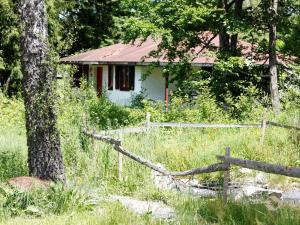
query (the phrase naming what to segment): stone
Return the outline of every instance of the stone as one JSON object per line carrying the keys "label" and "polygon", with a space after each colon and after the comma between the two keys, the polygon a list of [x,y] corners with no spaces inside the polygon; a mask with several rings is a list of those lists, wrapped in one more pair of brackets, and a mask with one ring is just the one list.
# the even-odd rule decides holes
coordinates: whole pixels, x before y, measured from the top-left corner
{"label": "stone", "polygon": [[252,170],[247,168],[241,168],[240,167],[239,172],[243,174],[248,174],[252,172]]}
{"label": "stone", "polygon": [[175,215],[175,211],[170,207],[161,202],[157,201],[144,201],[138,200],[127,196],[123,196],[113,195],[109,197],[111,198],[110,199],[114,201],[118,201],[127,208],[138,214],[144,215],[145,214],[151,214],[154,218],[161,219],[169,219],[174,217]]}
{"label": "stone", "polygon": [[282,195],[282,200],[289,203],[299,204],[300,202],[300,189],[295,189],[297,190],[288,190],[283,192]]}

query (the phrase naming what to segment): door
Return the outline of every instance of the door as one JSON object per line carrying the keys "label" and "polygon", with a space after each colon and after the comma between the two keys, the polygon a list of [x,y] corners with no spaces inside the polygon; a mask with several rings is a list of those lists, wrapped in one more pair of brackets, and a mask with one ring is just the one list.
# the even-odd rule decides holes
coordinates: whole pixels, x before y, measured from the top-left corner
{"label": "door", "polygon": [[101,67],[97,67],[97,94],[99,97],[102,93],[102,78],[103,68]]}

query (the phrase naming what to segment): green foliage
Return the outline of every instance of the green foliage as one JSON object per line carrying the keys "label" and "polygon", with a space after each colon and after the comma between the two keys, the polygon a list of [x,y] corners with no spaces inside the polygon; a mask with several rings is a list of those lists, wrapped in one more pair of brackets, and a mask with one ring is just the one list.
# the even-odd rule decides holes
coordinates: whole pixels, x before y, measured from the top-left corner
{"label": "green foliage", "polygon": [[[100,104],[104,100],[98,98],[93,90],[83,81],[80,89],[71,87],[71,82],[67,79],[59,80],[59,86],[57,90],[59,103],[57,109],[59,117],[59,124],[66,171],[69,183],[74,184],[69,187],[63,188],[59,186],[52,187],[48,191],[38,190],[27,192],[14,191],[9,193],[1,189],[0,200],[0,221],[4,223],[21,224],[62,224],[67,220],[71,223],[84,223],[88,221],[92,224],[102,223],[129,224],[173,224],[225,223],[230,224],[238,221],[249,222],[250,215],[263,223],[268,223],[270,215],[273,223],[283,221],[292,223],[299,220],[292,208],[282,207],[276,208],[276,215],[267,209],[263,204],[231,203],[227,206],[222,205],[218,200],[207,200],[202,198],[200,202],[194,199],[186,199],[185,195],[157,190],[152,183],[150,170],[131,160],[123,157],[123,180],[118,180],[117,154],[110,145],[96,141],[92,143],[90,139],[82,135],[82,129],[86,126],[91,130],[94,125],[89,115],[90,106],[97,106],[101,110],[110,110],[112,103],[104,103],[104,109]],[[193,128],[189,129],[182,128],[174,129],[154,129],[146,134],[123,134],[123,143],[125,148],[154,162],[162,164],[172,171],[179,171],[208,165],[216,162],[215,155],[224,154],[224,147],[230,146],[235,157],[264,161],[291,166],[299,165],[299,151],[295,151],[299,146],[299,133],[289,131],[271,127],[267,129],[265,143],[260,145],[260,129],[197,129]],[[205,84],[201,84],[199,89],[201,93],[192,100],[183,96],[172,96],[169,112],[164,112],[164,104],[143,100],[144,108],[140,109],[117,106],[128,113],[129,126],[145,121],[145,115],[148,110],[153,121],[215,122],[233,123],[237,121],[232,116],[230,108],[226,111],[217,102],[209,87]],[[1,166],[0,174],[10,169],[17,172],[3,176],[3,180],[12,177],[27,174],[26,165],[26,138],[23,119],[18,123],[9,123],[9,118],[23,118],[24,110],[12,115],[12,111],[23,107],[22,99],[12,99],[2,96],[2,102],[6,111],[0,115],[8,119],[1,121],[5,129],[0,129],[0,152],[7,152],[0,155]],[[171,221],[163,221],[151,219],[150,215],[138,216],[117,203],[98,201],[100,197],[109,194],[117,194],[137,196],[140,198],[163,201],[167,204],[176,208],[176,219]],[[260,109],[251,104],[247,105],[248,96],[233,101],[239,102],[241,115],[236,117],[244,122],[251,121],[257,123],[261,120],[261,114],[257,113]],[[299,108],[282,114],[278,121],[287,124],[299,126]],[[221,173],[208,174],[195,177],[200,180],[220,181]],[[294,180],[283,179],[285,188]],[[274,182],[278,185],[281,178],[274,176]],[[257,209],[268,216],[258,216]],[[235,180],[236,173],[233,169],[231,178]],[[271,114],[269,118],[273,119]]]}
{"label": "green foliage", "polygon": [[125,126],[129,124],[129,111],[125,109],[122,107],[110,102],[107,97],[103,95],[98,100],[94,102],[89,106],[89,110],[90,116],[92,123],[97,124],[97,126],[101,129],[107,129],[120,127]]}
{"label": "green foliage", "polygon": [[117,0],[111,1],[100,0],[98,1],[74,0],[66,2],[60,0],[56,0],[58,6],[62,4],[61,10],[55,14],[59,24],[63,28],[68,26],[68,30],[60,29],[62,38],[58,43],[65,41],[71,38],[72,42],[63,54],[72,54],[85,49],[96,48],[113,43],[118,37],[120,31],[118,27],[118,23],[126,13],[122,7],[121,9],[121,1]]}
{"label": "green foliage", "polygon": [[11,125],[14,126],[23,127],[25,123],[25,111],[24,107],[23,102],[20,98],[8,98],[3,95],[1,91],[0,92],[0,110],[1,108],[0,115],[0,127],[6,127]]}
{"label": "green foliage", "polygon": [[[64,56],[73,54],[84,49],[95,48],[113,43],[120,36],[121,30],[119,25],[122,21],[124,16],[128,14],[121,5],[121,1],[117,0],[111,1],[74,0],[70,1],[58,0],[46,0],[48,19],[49,41],[51,49],[55,56]],[[4,0],[0,2],[0,86],[7,94],[12,95],[20,93],[22,74],[20,68],[20,53],[19,44],[21,25],[18,13],[18,1],[10,0]]]}
{"label": "green foliage", "polygon": [[15,150],[13,151],[9,150],[11,151],[0,151],[0,166],[1,164],[0,173],[0,181],[5,181],[8,179],[13,177],[24,176],[28,175],[28,171],[26,159],[26,155]]}
{"label": "green foliage", "polygon": [[20,33],[19,28],[19,21],[15,6],[12,0],[4,0],[0,2],[0,68],[0,86],[4,87],[4,90],[10,94],[15,93],[19,91],[22,77],[19,71],[20,66],[19,59],[20,55],[19,50],[19,37]]}
{"label": "green foliage", "polygon": [[40,189],[35,189],[28,191],[23,191],[13,188],[14,189],[6,188],[1,188],[1,205],[2,209],[7,216],[18,216],[22,215],[43,216],[46,214],[60,214],[65,213],[71,211],[75,212],[88,210],[92,209],[97,201],[93,196],[90,196],[88,192],[79,188],[73,187],[64,187],[58,184],[56,185],[52,184],[48,190]]}
{"label": "green foliage", "polygon": [[144,108],[144,101],[147,96],[146,94],[146,90],[144,89],[142,89],[139,94],[134,94],[131,98],[131,107],[134,108]]}
{"label": "green foliage", "polygon": [[[251,225],[260,224],[264,224],[268,225],[275,224],[298,224],[300,221],[299,212],[299,208],[290,208],[287,206],[277,206],[276,203],[265,204],[263,203],[252,203],[248,201],[242,202],[229,202],[228,204],[224,204],[219,200],[206,200],[190,199],[179,204],[179,210],[185,215],[182,219],[183,224],[238,224],[247,224]],[[192,213],[196,211],[196,215]]]}

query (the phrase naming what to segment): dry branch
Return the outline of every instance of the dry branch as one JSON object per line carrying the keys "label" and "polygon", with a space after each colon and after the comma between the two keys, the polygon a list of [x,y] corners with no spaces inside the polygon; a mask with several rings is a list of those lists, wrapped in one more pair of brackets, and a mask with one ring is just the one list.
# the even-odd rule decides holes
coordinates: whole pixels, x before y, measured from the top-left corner
{"label": "dry branch", "polygon": [[119,145],[121,144],[121,140],[107,136],[96,134],[91,133],[93,132],[88,132],[88,131],[84,129],[83,132],[83,133],[89,137],[94,138],[94,139],[103,141],[107,143]]}
{"label": "dry branch", "polygon": [[261,162],[250,160],[245,160],[237,158],[228,157],[222,156],[217,156],[217,159],[225,162],[228,163],[242,167],[250,169],[252,169],[269,173],[277,174],[291,177],[295,177],[300,178],[300,168],[294,167],[289,167],[278,165],[271,164],[263,162]]}
{"label": "dry branch", "polygon": [[141,164],[145,166],[163,174],[163,175],[176,176],[183,176],[199,174],[204,173],[209,173],[219,171],[223,171],[228,169],[228,167],[226,164],[222,163],[213,164],[206,167],[192,169],[190,170],[178,172],[172,172],[165,169],[161,167],[156,165],[150,161],[132,153],[128,151],[122,147],[118,145],[114,145],[114,149],[119,152],[120,152],[128,157]]}
{"label": "dry branch", "polygon": [[114,145],[113,148],[117,151],[139,163],[148,167],[151,168],[151,169],[161,173],[164,175],[170,175],[170,172],[169,172],[163,168],[160,167],[156,165],[150,161],[146,159],[128,151],[122,147],[118,145]]}
{"label": "dry branch", "polygon": [[84,129],[83,133],[88,136],[97,140],[100,140],[108,143],[113,144],[113,148],[118,152],[145,166],[160,173],[164,175],[171,176],[183,176],[199,174],[204,173],[208,173],[227,170],[228,168],[227,164],[223,163],[218,163],[210,165],[206,167],[198,168],[191,169],[191,170],[175,172],[169,171],[140,156],[137,155],[125,149],[121,146],[120,147],[121,141],[121,140],[106,136],[102,136],[97,134],[94,134],[85,130]]}
{"label": "dry branch", "polygon": [[228,167],[226,164],[222,163],[217,163],[205,167],[197,168],[185,171],[179,172],[170,172],[170,175],[173,176],[182,176],[193,175],[197,174],[208,173],[220,171],[225,171],[229,168]]}

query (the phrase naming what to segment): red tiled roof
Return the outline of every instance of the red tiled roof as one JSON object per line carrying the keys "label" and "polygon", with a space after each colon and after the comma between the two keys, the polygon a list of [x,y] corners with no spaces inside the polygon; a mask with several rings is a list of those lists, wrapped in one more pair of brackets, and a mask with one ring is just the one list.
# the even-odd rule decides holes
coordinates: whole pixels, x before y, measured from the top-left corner
{"label": "red tiled roof", "polygon": [[[166,58],[162,57],[158,59],[157,58],[149,57],[148,56],[150,52],[157,49],[158,42],[151,38],[149,38],[145,41],[137,40],[132,44],[123,44],[121,43],[108,46],[93,50],[86,51],[86,52],[63,58],[59,61],[62,63],[73,64],[126,64],[130,63],[137,64],[144,64],[156,62],[163,63],[167,63],[168,61]],[[268,64],[268,54],[257,54],[252,51],[253,47],[250,43],[243,41],[239,41],[239,46],[242,50],[242,55],[246,58],[251,59],[256,64]],[[216,57],[208,55],[209,50],[203,46],[199,46],[192,50],[193,53],[198,53],[192,62],[194,64],[199,65],[208,64],[212,64],[216,61]],[[208,40],[212,38],[210,45],[219,48],[219,37],[218,35],[213,38],[212,33],[206,32],[201,36],[201,40],[205,39]],[[278,61],[281,63],[285,60],[279,57]]]}

